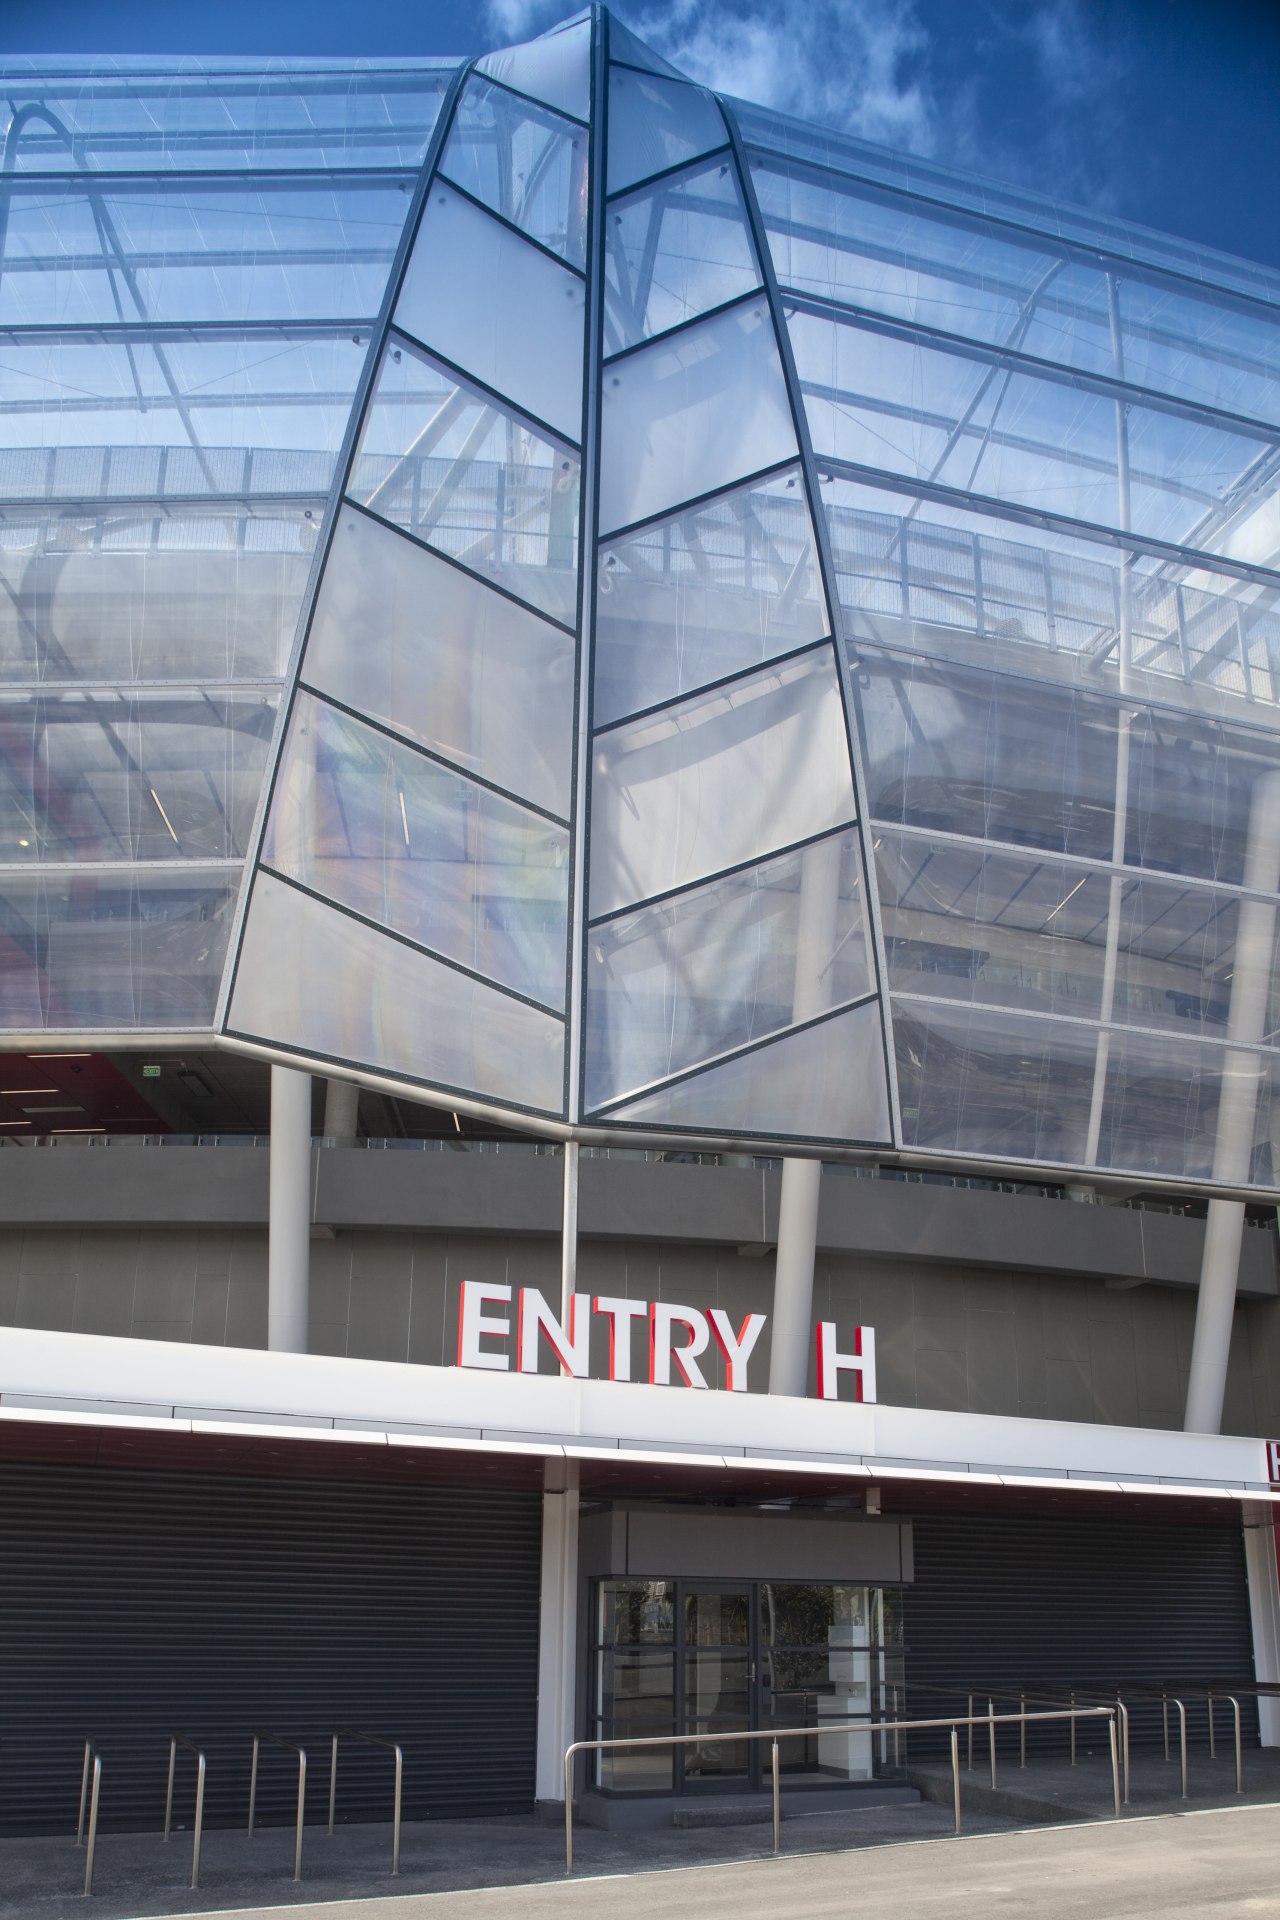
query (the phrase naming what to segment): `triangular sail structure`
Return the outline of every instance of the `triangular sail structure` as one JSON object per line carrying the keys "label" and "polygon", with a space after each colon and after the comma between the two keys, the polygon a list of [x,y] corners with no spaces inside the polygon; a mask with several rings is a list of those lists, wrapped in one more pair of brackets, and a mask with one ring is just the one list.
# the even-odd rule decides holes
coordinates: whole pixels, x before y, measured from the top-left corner
{"label": "triangular sail structure", "polygon": [[535,1122],[885,1144],[892,1140],[879,960],[842,662],[837,651],[803,411],[743,158],[723,107],[600,14],[481,60],[459,78],[428,158],[293,676],[226,1015],[227,1033]]}

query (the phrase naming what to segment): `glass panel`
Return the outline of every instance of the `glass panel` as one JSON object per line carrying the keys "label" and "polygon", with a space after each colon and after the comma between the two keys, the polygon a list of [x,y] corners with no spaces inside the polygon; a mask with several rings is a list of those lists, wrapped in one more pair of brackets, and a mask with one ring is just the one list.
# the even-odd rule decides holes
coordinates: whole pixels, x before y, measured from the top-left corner
{"label": "glass panel", "polygon": [[180,335],[162,341],[141,332],[128,341],[119,338],[13,346],[5,353],[5,397],[0,409],[0,498],[22,500],[317,493],[327,491],[367,351],[368,335],[294,338],[282,327],[242,339]]}
{"label": "glass panel", "polygon": [[228,1023],[232,1030],[317,1056],[390,1073],[411,1082],[439,1085],[518,1106],[560,1112],[563,1098],[563,1023],[422,954],[261,872],[255,879]]}
{"label": "glass panel", "polygon": [[1028,676],[1117,688],[1127,596],[1129,627],[1127,691],[1205,712],[1240,713],[1243,698],[1262,704],[1264,724],[1276,726],[1280,683],[1280,589],[1238,581],[1085,540],[834,477],[823,486],[839,596],[852,618],[852,631],[930,655],[985,660]]}
{"label": "glass panel", "polygon": [[704,1739],[681,1750],[684,1780],[695,1782],[745,1777],[749,1770],[749,1745],[718,1737],[729,1731],[746,1730],[750,1725],[751,1690],[746,1656],[691,1647],[685,1661],[685,1725],[687,1733],[703,1735]]}
{"label": "glass panel", "polygon": [[568,833],[303,693],[296,700],[275,785],[261,859],[280,872],[445,956],[552,1007],[563,1008],[567,931]]}
{"label": "glass panel", "polygon": [[766,1725],[814,1727],[810,1739],[784,1742],[780,1755],[780,1773],[793,1780],[871,1779],[874,1771],[874,1743],[871,1734],[826,1732],[823,1727],[879,1713],[881,1654],[876,1646],[880,1591],[858,1586],[764,1584],[759,1588],[764,1649]]}
{"label": "glass panel", "polygon": [[1121,354],[1113,350],[1107,273],[1097,266],[1064,258],[1049,241],[1037,243],[953,212],[827,176],[820,179],[762,162],[752,170],[778,274],[782,285],[1092,372],[1123,377],[1141,386],[1274,423],[1280,422],[1280,326],[1273,311],[1244,305],[1221,291],[1163,282],[1128,267],[1115,277]]}
{"label": "glass panel", "polygon": [[396,324],[529,412],[577,442],[582,434],[585,281],[528,243],[439,180],[432,188],[396,310]]}
{"label": "glass panel", "polygon": [[376,317],[408,208],[409,177],[403,183],[227,181],[215,189],[185,180],[99,190],[91,197],[71,182],[11,194],[0,287],[0,325],[114,323],[125,320],[238,321]]}
{"label": "glass panel", "polygon": [[594,663],[593,713],[597,724],[605,724],[822,638],[830,631],[801,475],[793,468],[765,482],[740,488],[600,549]]}
{"label": "glass panel", "polygon": [[608,366],[603,381],[600,519],[602,530],[621,528],[733,483],[747,475],[796,457],[796,442],[781,364],[767,308],[763,301],[733,308]]}
{"label": "glass panel", "polygon": [[[84,59],[26,61],[9,55],[5,63],[7,98],[19,111],[7,158],[19,172],[206,168],[415,166],[421,163],[456,61],[307,60],[307,72],[293,74],[259,62],[119,56],[86,73]],[[65,131],[21,110],[38,103],[52,113]]]}
{"label": "glass panel", "polygon": [[587,19],[576,25],[551,31],[530,42],[488,54],[477,62],[478,70],[512,88],[586,122],[590,113],[590,80],[591,22]]}
{"label": "glass panel", "polygon": [[576,621],[579,457],[571,447],[549,439],[394,337],[386,349],[364,426],[348,490],[358,501],[567,624]]}
{"label": "glass panel", "polygon": [[274,719],[274,698],[254,693],[125,694],[105,691],[0,697],[0,855],[7,861],[223,859],[244,853],[263,778]]}
{"label": "glass panel", "polygon": [[[1253,469],[1269,445],[1265,438],[1198,422],[1129,402],[1125,414],[1129,459],[1127,502],[1121,499],[1116,463],[1117,410],[1110,396],[801,312],[792,316],[790,330],[816,452],[1098,524],[1214,550],[1234,551],[1236,538],[1224,526],[1249,498]],[[1275,488],[1265,480],[1261,497],[1270,502]]]}
{"label": "glass panel", "polygon": [[[1275,1066],[1267,1057],[1216,1047],[1170,1044],[1168,1040],[1132,1034],[1111,1037],[1099,1151],[1100,1165],[1179,1180],[1237,1179],[1273,1188],[1280,1168],[1280,1102],[1275,1099]],[[1232,1081],[1253,1107],[1252,1126],[1247,1120],[1238,1170],[1224,1166],[1219,1152],[1224,1094]]]}
{"label": "glass panel", "polygon": [[760,283],[735,171],[728,155],[694,170],[666,177],[652,186],[610,204],[606,214],[605,352],[614,352],[751,291]]}
{"label": "glass panel", "polygon": [[595,737],[592,785],[591,912],[594,918],[836,827],[854,816],[854,802],[841,698],[831,654],[824,648]]}
{"label": "glass panel", "polygon": [[574,643],[571,637],[447,562],[347,506],[340,514],[311,626],[302,671],[309,684],[393,727],[460,766],[567,819],[569,811],[573,728]]}
{"label": "glass panel", "polygon": [[686,1593],[684,1609],[684,1634],[686,1647],[748,1647],[751,1639],[751,1608],[749,1592],[745,1589],[722,1591],[704,1591],[695,1589]]}
{"label": "glass panel", "polygon": [[579,268],[585,265],[588,137],[586,130],[473,74],[463,91],[440,164],[444,175],[529,235]]}
{"label": "glass panel", "polygon": [[6,514],[0,525],[0,679],[11,682],[139,682],[194,679],[224,681],[277,679],[283,674],[309,572],[321,509],[234,506],[219,512],[143,505],[92,514],[48,512]]}
{"label": "glass panel", "polygon": [[1250,814],[1258,781],[1280,767],[1280,742],[1257,731],[1167,714],[1156,709],[1135,714],[1130,733],[1129,796],[1125,857],[1127,864],[1240,885],[1245,880]]}
{"label": "glass panel", "polygon": [[675,1131],[702,1130],[726,1137],[814,1138],[826,1140],[880,1142],[889,1140],[889,1119],[879,1007],[872,1002],[784,1037],[612,1111],[608,1118]]}
{"label": "glass panel", "polygon": [[874,981],[856,835],[850,832],[594,928],[589,938],[587,969],[586,1101],[590,1108],[872,991]]}
{"label": "glass panel", "polygon": [[603,1581],[600,1591],[600,1636],[605,1645],[634,1646],[671,1643],[674,1638],[675,1588],[671,1581]]}
{"label": "glass panel", "polygon": [[650,73],[669,75],[677,79],[684,77],[677,68],[656,53],[620,22],[612,13],[609,20],[609,49],[611,57],[615,60]]}
{"label": "glass panel", "polygon": [[1113,704],[1072,687],[890,656],[861,651],[853,677],[863,731],[867,806],[878,820],[1109,860],[1113,844],[1118,722]]}
{"label": "glass panel", "polygon": [[117,867],[92,873],[61,874],[54,871],[0,874],[0,1027],[7,1029],[72,1029],[197,1028],[211,1026],[240,878],[238,867],[178,874]]}
{"label": "glass panel", "polygon": [[[597,1654],[598,1738],[645,1738],[675,1731],[674,1651],[607,1651]],[[666,1747],[603,1751],[598,1757],[596,1784],[613,1791],[672,1789],[673,1749]]]}
{"label": "glass panel", "polygon": [[1087,1026],[1012,1016],[987,1010],[936,1006],[894,997],[892,1027],[896,1052],[904,1144],[940,1151],[995,1156],[1022,1162],[1037,1160],[1078,1165],[1084,1163],[1099,1032]]}
{"label": "glass panel", "polygon": [[[988,851],[977,845],[887,833],[879,834],[877,864],[890,981],[898,990],[1040,1012],[1092,1017],[1101,1013],[1108,929],[1114,915],[1116,972],[1109,1017],[1120,1023],[1225,1038],[1235,957],[1238,899],[1215,890],[1120,875],[1114,900],[1107,872]],[[1280,1024],[1280,998],[1267,1030]]]}
{"label": "glass panel", "polygon": [[608,192],[612,194],[675,165],[727,144],[728,136],[720,109],[712,96],[692,84],[613,65],[610,69],[608,113]]}

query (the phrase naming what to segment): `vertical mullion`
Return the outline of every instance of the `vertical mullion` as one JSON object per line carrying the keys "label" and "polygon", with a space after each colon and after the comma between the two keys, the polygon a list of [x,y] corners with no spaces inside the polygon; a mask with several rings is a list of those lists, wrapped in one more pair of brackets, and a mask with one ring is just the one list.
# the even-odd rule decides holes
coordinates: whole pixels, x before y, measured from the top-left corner
{"label": "vertical mullion", "polygon": [[565,1116],[571,1128],[578,1124],[582,1108],[582,1058],[584,1042],[587,920],[586,897],[590,831],[588,799],[591,752],[592,693],[599,511],[600,425],[604,327],[605,261],[605,176],[608,128],[608,12],[596,7],[593,16],[590,132],[588,154],[588,223],[585,267],[587,283],[580,519],[579,524],[580,571],[573,785],[565,1076]]}
{"label": "vertical mullion", "polygon": [[892,1143],[900,1145],[902,1134],[896,1067],[891,1038],[886,960],[860,742],[841,639],[844,629],[836,585],[836,568],[799,379],[768,239],[739,129],[729,104],[717,96],[726,124],[788,392],[830,626],[838,682],[844,710],[845,725],[858,818],[857,825],[876,978]]}

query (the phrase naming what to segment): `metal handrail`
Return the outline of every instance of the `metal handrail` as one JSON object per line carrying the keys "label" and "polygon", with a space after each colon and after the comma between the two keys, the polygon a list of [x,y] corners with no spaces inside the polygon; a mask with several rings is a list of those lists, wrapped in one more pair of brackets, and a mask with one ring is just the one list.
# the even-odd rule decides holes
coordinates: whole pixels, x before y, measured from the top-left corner
{"label": "metal handrail", "polygon": [[391,1873],[393,1878],[399,1874],[400,1864],[403,1767],[403,1753],[399,1743],[350,1728],[341,1728],[332,1737],[329,1794],[328,1832],[331,1838],[335,1831],[336,1792],[339,1745],[340,1738],[350,1739],[387,1750],[394,1756],[394,1797],[392,1862]]}
{"label": "metal handrail", "polygon": [[85,1816],[87,1799],[89,1804],[88,1829],[83,1893],[87,1898],[92,1892],[100,1796],[103,1770],[101,1755],[92,1739],[85,1739],[76,1841],[77,1847],[85,1843]]}
{"label": "metal handrail", "polygon": [[[566,1875],[573,1871],[573,1762],[579,1753],[609,1750],[685,1746],[707,1742],[706,1731],[692,1734],[619,1737],[574,1742],[566,1749],[564,1757]],[[972,1717],[972,1722],[988,1727],[992,1744],[994,1784],[994,1729],[999,1725],[1073,1718],[1104,1718],[1108,1721],[1113,1794],[1114,1818],[1120,1818],[1122,1810],[1116,1708],[1099,1706],[997,1716],[993,1711]],[[946,1728],[950,1733],[955,1834],[961,1833],[960,1773],[958,1728],[971,1722],[964,1716],[950,1716],[939,1719],[872,1722],[863,1719],[842,1724],[823,1723],[824,1734],[906,1732]],[[791,1738],[811,1738],[815,1729],[810,1727],[751,1730],[727,1730],[716,1737],[736,1743],[771,1740],[773,1853],[781,1854],[779,1741]]]}
{"label": "metal handrail", "polygon": [[248,1833],[251,1838],[254,1832],[256,1794],[260,1743],[267,1742],[298,1755],[298,1781],[295,1832],[295,1856],[293,1881],[300,1881],[302,1868],[307,1758],[305,1750],[298,1744],[274,1733],[262,1732],[253,1734],[248,1819]]}
{"label": "metal handrail", "polygon": [[168,1775],[163,1840],[167,1843],[171,1836],[177,1750],[179,1745],[194,1755],[197,1761],[197,1771],[192,1864],[190,1888],[198,1888],[203,1828],[205,1791],[207,1770],[205,1754],[186,1736],[180,1733],[170,1735]]}

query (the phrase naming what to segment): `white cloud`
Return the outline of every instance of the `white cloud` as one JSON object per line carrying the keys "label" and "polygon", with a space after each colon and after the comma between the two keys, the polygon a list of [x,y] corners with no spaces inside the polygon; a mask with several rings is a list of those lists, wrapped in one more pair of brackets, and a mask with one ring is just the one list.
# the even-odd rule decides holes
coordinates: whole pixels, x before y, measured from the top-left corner
{"label": "white cloud", "polygon": [[783,5],[729,4],[727,0],[669,0],[667,5],[620,6],[619,12],[643,39],[689,75],[718,90],[802,117],[821,121],[870,140],[926,154],[936,150],[939,114],[924,72],[930,43],[913,0],[783,0]]}
{"label": "white cloud", "polygon": [[484,11],[485,25],[496,46],[514,45],[533,37],[575,10],[571,0],[564,4],[556,4],[554,0],[485,0]]}

